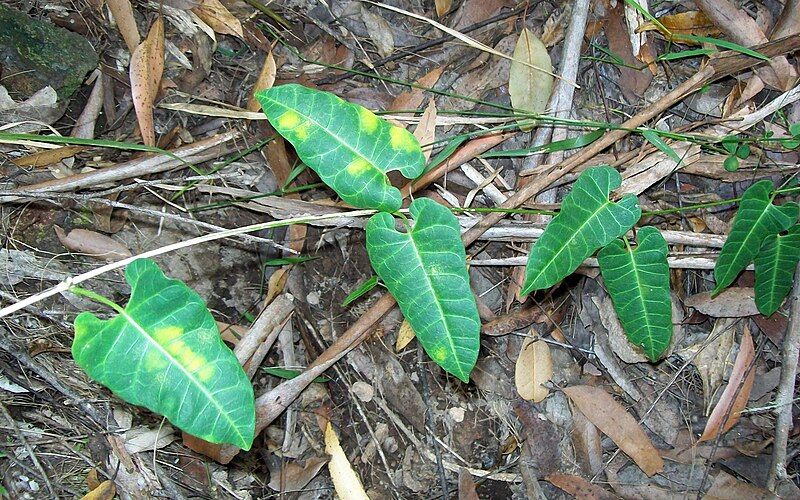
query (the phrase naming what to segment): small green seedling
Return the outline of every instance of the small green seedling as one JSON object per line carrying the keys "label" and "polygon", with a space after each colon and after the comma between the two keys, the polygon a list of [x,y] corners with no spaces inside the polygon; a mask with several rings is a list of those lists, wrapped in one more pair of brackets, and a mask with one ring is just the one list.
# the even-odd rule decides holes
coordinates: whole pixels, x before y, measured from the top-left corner
{"label": "small green seedling", "polygon": [[728,154],[723,163],[725,170],[729,172],[734,172],[738,170],[740,161],[748,158],[751,152],[749,144],[741,143],[736,136],[729,136],[722,140],[722,146]]}

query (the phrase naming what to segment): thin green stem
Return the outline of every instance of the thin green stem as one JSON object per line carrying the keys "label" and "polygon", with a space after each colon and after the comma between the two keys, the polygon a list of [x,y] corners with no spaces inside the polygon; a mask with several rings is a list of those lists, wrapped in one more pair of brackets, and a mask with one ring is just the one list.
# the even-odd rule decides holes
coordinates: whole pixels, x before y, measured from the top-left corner
{"label": "thin green stem", "polygon": [[96,293],[90,290],[77,286],[73,285],[67,290],[77,295],[81,295],[87,297],[112,309],[121,314],[124,313],[124,309],[120,306],[111,300],[104,296]]}

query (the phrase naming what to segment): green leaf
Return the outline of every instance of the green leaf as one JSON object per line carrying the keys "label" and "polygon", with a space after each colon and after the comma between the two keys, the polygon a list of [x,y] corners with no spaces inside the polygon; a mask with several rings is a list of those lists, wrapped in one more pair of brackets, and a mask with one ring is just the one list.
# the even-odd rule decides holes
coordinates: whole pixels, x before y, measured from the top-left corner
{"label": "green leaf", "polygon": [[431,358],[445,370],[467,383],[478,356],[480,325],[476,302],[471,290],[465,261],[466,257],[456,217],[446,208],[427,198],[418,198],[410,205],[410,212],[415,222],[413,228],[404,233],[395,230],[395,219],[388,213],[378,213],[369,220],[366,229],[367,251],[372,266],[382,281],[395,298],[422,346]]}
{"label": "green leaf", "polygon": [[693,50],[688,50],[671,53],[664,54],[656,58],[656,62],[663,61],[669,61],[701,56],[707,56],[712,54],[716,51],[709,49],[691,49]]}
{"label": "green leaf", "polygon": [[342,308],[347,306],[359,298],[373,289],[378,283],[378,276],[372,276],[362,283],[344,299],[342,303]]}
{"label": "green leaf", "polygon": [[681,156],[659,136],[657,132],[650,129],[642,131],[643,137],[649,142],[676,162],[676,164],[680,164],[682,160]]}
{"label": "green leaf", "polygon": [[780,206],[773,205],[773,183],[768,180],[762,180],[752,185],[743,195],[739,210],[734,219],[730,233],[722,248],[714,269],[716,285],[711,295],[716,295],[732,283],[742,270],[746,268],[757,255],[764,240],[769,236],[786,230],[796,222],[798,217],[798,205],[790,202]]}
{"label": "green leaf", "polygon": [[765,316],[771,316],[780,306],[792,287],[794,271],[800,258],[800,225],[795,224],[785,236],[776,234],[767,237],[764,241],[758,254],[755,259],[755,300],[758,310]]}
{"label": "green leaf", "polygon": [[541,236],[532,248],[528,258],[525,283],[521,292],[523,296],[535,290],[551,287],[576,270],[580,264],[597,250],[624,234],[637,222],[642,214],[635,195],[626,194],[617,204],[609,200],[609,192],[621,184],[621,176],[615,169],[605,166],[586,169],[576,181],[572,190],[564,199],[559,214],[549,223]]}
{"label": "green leaf", "polygon": [[281,258],[271,259],[263,263],[264,267],[271,266],[282,266],[292,264],[297,264],[318,259],[320,257],[310,256],[303,256],[302,255],[295,257],[285,257]]}
{"label": "green leaf", "polygon": [[647,226],[637,232],[638,246],[632,250],[627,242],[617,238],[598,253],[598,259],[600,270],[626,335],[633,344],[640,346],[651,361],[657,361],[669,345],[673,330],[670,292],[669,287],[669,269],[667,261],[668,247],[662,235],[655,227]]}
{"label": "green leaf", "polygon": [[678,41],[684,40],[694,42],[699,44],[706,43],[734,51],[747,55],[751,57],[766,61],[771,60],[767,56],[763,54],[738,44],[726,40],[709,37],[699,36],[688,34],[673,34],[673,40]]}
{"label": "green leaf", "polygon": [[738,170],[740,163],[739,157],[732,155],[726,157],[723,164],[724,169],[729,172],[734,172]]}
{"label": "green leaf", "polygon": [[250,448],[254,437],[255,413],[252,385],[231,350],[222,342],[215,322],[200,296],[181,281],[167,278],[151,259],[138,259],[127,266],[125,276],[132,289],[131,297],[125,309],[115,305],[119,315],[104,321],[89,312],[80,313],[74,321],[75,335],[72,347],[73,359],[91,377],[131,404],[143,406],[164,416],[177,427],[193,435],[214,443],[229,443],[246,450]]}
{"label": "green leaf", "polygon": [[390,124],[362,106],[349,103],[330,93],[314,90],[295,84],[277,86],[257,93],[256,97],[274,128],[293,145],[300,159],[311,168],[346,202],[356,207],[395,212],[401,207],[401,192],[389,183],[386,173],[396,169],[408,179],[414,179],[423,172],[425,161],[418,140],[405,129]]}

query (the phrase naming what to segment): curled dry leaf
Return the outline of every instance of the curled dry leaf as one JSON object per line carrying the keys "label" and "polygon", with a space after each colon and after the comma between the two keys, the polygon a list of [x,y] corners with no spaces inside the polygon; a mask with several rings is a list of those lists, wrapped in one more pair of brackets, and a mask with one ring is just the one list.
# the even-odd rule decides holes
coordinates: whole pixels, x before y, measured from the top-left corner
{"label": "curled dry leaf", "polygon": [[131,54],[133,53],[140,43],[140,36],[133,13],[132,5],[129,0],[107,0],[107,5],[113,16],[119,30]]}
{"label": "curled dry leaf", "polygon": [[[513,108],[518,111],[540,114],[545,111],[553,86],[552,65],[550,57],[543,43],[525,27],[518,39],[513,54],[509,77],[509,92]],[[533,125],[529,124],[519,127],[525,131],[532,129]],[[519,121],[524,123],[524,119]]]}
{"label": "curled dry leaf", "polygon": [[684,302],[686,306],[695,308],[702,313],[712,317],[744,317],[759,314],[758,310],[755,303],[755,292],[753,288],[746,287],[728,288],[712,298],[711,292],[704,292],[693,295],[687,298]]}
{"label": "curled dry leaf", "polygon": [[452,0],[435,0],[435,8],[437,16],[440,19],[446,15],[450,10],[452,6]]}
{"label": "curled dry leaf", "polygon": [[340,498],[350,500],[369,500],[369,499],[358,476],[352,467],[339,443],[337,435],[330,422],[328,422],[325,429],[325,450],[331,457],[328,466],[333,484],[337,494]]}
{"label": "curled dry leaf", "polygon": [[81,500],[112,500],[116,494],[116,489],[114,483],[110,480],[105,480],[96,487],[83,496]]}
{"label": "curled dry leaf", "polygon": [[552,359],[549,346],[543,341],[528,338],[523,342],[515,367],[515,381],[518,393],[523,399],[539,402],[547,397],[549,390],[545,384],[552,379],[553,371]]}
{"label": "curled dry leaf", "polygon": [[423,155],[427,163],[430,159],[435,139],[435,130],[437,114],[437,110],[434,99],[431,98],[418,124],[413,133],[422,147]]}
{"label": "curled dry leaf", "polygon": [[[701,11],[688,11],[677,14],[661,16],[658,19],[660,26],[653,22],[642,23],[636,30],[637,33],[648,31],[658,30],[666,36],[678,34],[711,37],[718,36],[721,32],[707,16]],[[693,41],[681,39],[681,43],[694,44],[700,45]],[[665,32],[661,28],[661,25],[669,31]]]}
{"label": "curled dry leaf", "polygon": [[721,318],[716,320],[706,343],[691,346],[684,357],[693,359],[693,363],[697,369],[703,382],[704,407],[709,408],[714,395],[721,385],[729,363],[728,359],[732,351],[736,329],[735,325],[736,320],[729,318]]}
{"label": "curled dry leaf", "polygon": [[247,105],[247,110],[253,112],[260,110],[260,105],[254,95],[256,92],[270,88],[274,85],[277,71],[276,63],[272,51],[269,51],[266,56],[259,75],[253,88]]}
{"label": "curled dry leaf", "polygon": [[234,16],[230,12],[219,0],[202,0],[198,6],[191,10],[216,33],[231,35],[244,39],[244,35],[241,22]]}
{"label": "curled dry leaf", "polygon": [[115,261],[130,257],[133,255],[126,246],[119,242],[105,235],[92,231],[78,228],[66,233],[60,226],[53,226],[59,240],[65,247],[71,251],[88,255],[95,258],[111,261]]}
{"label": "curled dry leaf", "polygon": [[633,417],[610,395],[601,388],[584,385],[563,388],[564,392],[579,409],[598,429],[609,437],[625,453],[637,464],[644,473],[650,476],[662,471],[664,466],[663,459],[642,428]]}
{"label": "curled dry leaf", "polygon": [[151,28],[146,39],[137,46],[132,55],[130,66],[130,77],[132,97],[143,141],[147,146],[155,146],[155,130],[153,116],[153,108],[160,86],[164,65],[164,26],[163,19],[159,16]]}
{"label": "curled dry leaf", "polygon": [[755,370],[752,366],[755,354],[753,342],[749,329],[745,324],[739,351],[729,381],[719,401],[710,415],[703,433],[698,442],[711,440],[731,429],[739,420],[741,411],[745,409],[753,385]]}

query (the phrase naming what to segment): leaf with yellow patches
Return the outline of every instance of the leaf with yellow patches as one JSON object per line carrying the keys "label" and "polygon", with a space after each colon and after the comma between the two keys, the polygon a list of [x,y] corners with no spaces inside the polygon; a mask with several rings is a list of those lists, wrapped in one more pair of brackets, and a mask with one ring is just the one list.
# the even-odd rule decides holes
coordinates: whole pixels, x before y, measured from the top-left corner
{"label": "leaf with yellow patches", "polygon": [[364,107],[347,102],[332,94],[294,84],[275,86],[255,94],[274,129],[293,145],[302,161],[310,167],[346,202],[356,207],[394,212],[400,208],[402,198],[399,190],[391,185],[386,174],[390,171],[397,170],[408,179],[414,179],[423,173],[425,161],[418,140],[405,129],[392,125]]}
{"label": "leaf with yellow patches", "polygon": [[87,311],[77,316],[74,323],[75,335],[72,347],[73,359],[93,379],[111,389],[116,395],[132,404],[143,406],[164,416],[176,426],[189,433],[214,443],[229,443],[248,450],[254,437],[255,415],[253,388],[233,353],[222,341],[215,322],[200,296],[181,281],[167,278],[151,259],[139,259],[126,266],[126,279],[131,286],[131,297],[125,309],[113,304],[119,315],[104,321]]}
{"label": "leaf with yellow patches", "polygon": [[446,371],[467,382],[478,356],[480,324],[476,302],[470,287],[464,247],[461,240],[458,220],[448,209],[428,198],[418,198],[410,205],[410,213],[414,220],[414,227],[404,232],[396,231],[394,218],[389,213],[378,213],[369,220],[366,227],[367,251],[374,270],[397,301],[400,308],[427,354]]}

